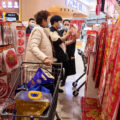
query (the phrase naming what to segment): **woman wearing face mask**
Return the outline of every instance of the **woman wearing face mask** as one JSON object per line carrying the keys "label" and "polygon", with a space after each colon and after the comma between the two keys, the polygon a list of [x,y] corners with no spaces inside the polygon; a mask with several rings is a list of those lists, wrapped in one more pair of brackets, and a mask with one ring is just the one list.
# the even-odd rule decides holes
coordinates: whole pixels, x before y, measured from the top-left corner
{"label": "woman wearing face mask", "polygon": [[44,65],[50,66],[52,62],[53,58],[53,54],[51,41],[50,41],[49,37],[48,37],[45,29],[48,25],[48,19],[49,15],[48,11],[41,11],[39,12],[35,15],[36,23],[37,24],[32,31],[29,38],[26,51],[26,62],[41,62],[46,64]]}

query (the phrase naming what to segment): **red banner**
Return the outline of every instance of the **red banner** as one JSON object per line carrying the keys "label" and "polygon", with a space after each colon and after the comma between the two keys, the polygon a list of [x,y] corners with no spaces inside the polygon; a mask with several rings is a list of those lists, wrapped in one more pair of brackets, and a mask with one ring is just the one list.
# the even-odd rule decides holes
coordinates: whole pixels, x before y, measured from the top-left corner
{"label": "red banner", "polygon": [[109,65],[108,62],[110,54],[110,49],[112,42],[113,38],[112,40],[113,36],[114,28],[113,30],[114,26],[112,25],[107,26],[110,27],[108,29],[108,33],[106,42],[105,51],[103,62],[102,68],[101,72],[100,79],[99,91],[100,101],[102,101],[103,94],[104,92],[105,82],[106,78],[105,80],[107,73],[106,75],[108,68]]}
{"label": "red banner", "polygon": [[115,35],[113,41],[111,49],[110,56],[108,63],[108,69],[106,73],[105,86],[103,101],[102,106],[102,113],[101,115],[103,119],[106,119],[107,117],[107,120],[113,120],[113,117],[117,106],[120,98],[120,65],[119,67],[120,61],[120,37],[119,32],[120,34],[120,27],[119,29],[120,23],[119,23],[117,24],[116,25],[116,26],[114,30],[115,31]]}
{"label": "red banner", "polygon": [[94,79],[96,82],[96,87],[100,86],[99,85],[99,81],[100,77],[101,69],[103,62],[104,51],[106,42],[107,27],[107,25],[105,22],[102,26],[100,34],[98,36],[99,41],[98,39],[99,44],[98,42],[99,46],[98,44],[97,54],[96,63],[96,67],[94,75]]}

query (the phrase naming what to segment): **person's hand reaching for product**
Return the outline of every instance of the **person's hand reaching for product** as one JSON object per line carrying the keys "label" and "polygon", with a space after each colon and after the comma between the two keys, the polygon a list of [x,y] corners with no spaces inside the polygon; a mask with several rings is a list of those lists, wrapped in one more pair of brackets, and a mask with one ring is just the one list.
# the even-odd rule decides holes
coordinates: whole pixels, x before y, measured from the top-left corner
{"label": "person's hand reaching for product", "polygon": [[76,38],[77,40],[80,36],[81,31],[78,31],[75,36],[76,36]]}
{"label": "person's hand reaching for product", "polygon": [[47,66],[51,66],[52,63],[51,60],[50,61],[47,57],[44,61],[44,64]]}
{"label": "person's hand reaching for product", "polygon": [[73,32],[71,31],[73,30],[69,29],[66,34],[68,36]]}

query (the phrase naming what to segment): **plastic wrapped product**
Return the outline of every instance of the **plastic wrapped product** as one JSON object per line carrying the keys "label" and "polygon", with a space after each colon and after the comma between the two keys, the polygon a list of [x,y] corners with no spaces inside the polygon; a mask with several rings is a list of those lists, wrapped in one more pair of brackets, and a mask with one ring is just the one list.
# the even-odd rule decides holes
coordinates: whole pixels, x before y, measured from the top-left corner
{"label": "plastic wrapped product", "polygon": [[49,72],[44,70],[44,71],[40,68],[39,68],[32,79],[32,80],[29,81],[27,85],[29,87],[30,87],[36,84],[49,84],[54,82],[54,78]]}
{"label": "plastic wrapped product", "polygon": [[15,52],[14,48],[10,48],[12,49],[5,50],[3,51],[3,55],[6,68],[6,71],[9,73],[14,69],[18,67],[18,61],[17,56]]}

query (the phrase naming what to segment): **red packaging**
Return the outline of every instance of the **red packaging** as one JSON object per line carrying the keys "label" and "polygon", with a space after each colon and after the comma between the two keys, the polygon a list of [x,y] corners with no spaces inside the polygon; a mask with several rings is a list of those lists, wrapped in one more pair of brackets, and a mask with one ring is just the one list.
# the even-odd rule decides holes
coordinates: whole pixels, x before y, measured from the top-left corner
{"label": "red packaging", "polygon": [[9,48],[11,49],[4,50],[3,53],[4,62],[5,64],[7,73],[10,73],[13,69],[17,68],[19,64],[18,63],[17,55],[16,54],[14,48]]}
{"label": "red packaging", "polygon": [[87,57],[88,57],[91,52],[94,53],[96,52],[96,42],[97,32],[92,30],[91,31],[87,31],[87,36],[88,36],[86,45],[85,50],[84,52]]}
{"label": "red packaging", "polygon": [[18,55],[24,55],[25,54],[26,42],[26,34],[25,27],[23,26],[18,26],[16,27],[17,31],[16,29],[17,39],[17,45],[16,50]]}
{"label": "red packaging", "polygon": [[71,20],[70,24],[70,28],[71,28],[73,32],[72,33],[69,37],[68,39],[71,40],[76,36],[77,38],[77,40],[80,36],[81,29],[83,24],[85,21],[83,20]]}

